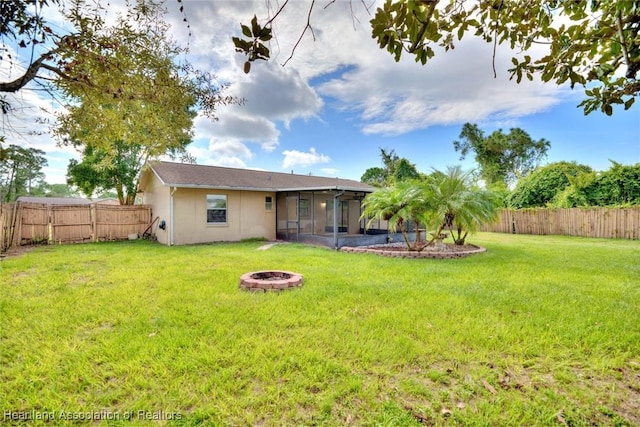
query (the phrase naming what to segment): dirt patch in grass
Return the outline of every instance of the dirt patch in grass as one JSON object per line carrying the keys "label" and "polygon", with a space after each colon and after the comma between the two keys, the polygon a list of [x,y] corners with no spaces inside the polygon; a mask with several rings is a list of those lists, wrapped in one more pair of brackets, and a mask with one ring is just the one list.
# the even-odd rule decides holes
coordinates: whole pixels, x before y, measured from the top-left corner
{"label": "dirt patch in grass", "polygon": [[48,245],[23,245],[19,246],[15,246],[10,248],[5,252],[0,253],[0,261],[7,258],[12,257],[17,257],[29,252],[34,249],[39,248],[47,247]]}
{"label": "dirt patch in grass", "polygon": [[[518,405],[525,405],[528,400],[547,400],[546,393],[558,401],[548,401],[554,419],[561,425],[640,425],[640,372],[636,370],[634,364],[596,375],[579,368],[570,369],[577,380],[571,383],[570,389],[554,378],[553,372],[537,372],[528,368],[504,369],[491,364],[450,366],[436,363],[424,369],[417,368],[390,378],[388,387],[395,391],[389,398],[394,399],[419,422],[428,425],[446,424],[448,418],[472,420],[477,416],[478,406],[482,400],[516,402],[510,406],[506,405],[501,409],[507,413],[511,411],[519,412]],[[593,400],[581,400],[591,392]],[[558,408],[551,408],[556,403],[560,404]]]}
{"label": "dirt patch in grass", "polygon": [[[603,415],[610,421],[617,425],[621,425],[629,422],[633,425],[640,425],[640,372],[632,368],[627,367],[616,369],[614,373],[605,378],[595,377],[587,377],[583,384],[585,388],[598,391],[600,396],[599,403],[599,411]],[[605,399],[610,396],[611,401],[606,403]],[[615,394],[611,392],[615,390]]]}

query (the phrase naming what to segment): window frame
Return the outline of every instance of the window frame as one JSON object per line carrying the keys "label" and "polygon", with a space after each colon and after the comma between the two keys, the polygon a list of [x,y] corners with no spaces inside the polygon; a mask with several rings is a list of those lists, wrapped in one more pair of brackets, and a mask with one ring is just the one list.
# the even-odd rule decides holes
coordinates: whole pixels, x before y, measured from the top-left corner
{"label": "window frame", "polygon": [[[206,201],[206,221],[207,225],[224,225],[228,224],[228,195],[224,194],[207,194],[205,199]],[[210,222],[210,211],[224,211],[224,221],[216,220]],[[224,200],[224,207],[213,207],[209,204],[217,200]],[[211,197],[214,200],[210,200]],[[219,217],[222,214],[218,214]]]}
{"label": "window frame", "polygon": [[300,198],[298,207],[299,209],[299,215],[300,219],[310,219],[311,215],[310,214],[310,208],[311,204],[309,199],[306,199]]}

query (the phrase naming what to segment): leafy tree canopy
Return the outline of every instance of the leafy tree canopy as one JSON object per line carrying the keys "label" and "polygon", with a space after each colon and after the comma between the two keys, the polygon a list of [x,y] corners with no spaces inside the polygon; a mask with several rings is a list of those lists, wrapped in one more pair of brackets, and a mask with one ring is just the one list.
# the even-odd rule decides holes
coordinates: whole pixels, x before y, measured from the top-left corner
{"label": "leafy tree canopy", "polygon": [[192,121],[195,116],[196,100],[191,89],[191,81],[180,74],[180,68],[174,60],[180,50],[168,40],[169,26],[159,18],[163,12],[158,6],[151,3],[140,3],[125,16],[120,16],[114,26],[105,26],[99,21],[85,23],[85,31],[94,36],[79,40],[74,51],[65,53],[65,59],[74,64],[73,69],[85,84],[60,79],[56,83],[60,90],[71,103],[66,106],[66,111],[58,115],[58,125],[54,131],[63,144],[86,146],[103,149],[108,161],[111,151],[117,151],[122,144],[145,147],[147,156],[164,155],[168,149],[176,145],[183,145],[190,140]]}
{"label": "leafy tree canopy", "polygon": [[140,2],[111,27],[98,22],[86,23],[85,30],[94,36],[80,40],[74,52],[65,54],[65,58],[73,63],[74,70],[82,76],[86,84],[81,85],[65,80],[58,80],[56,84],[67,99],[73,100],[58,117],[55,133],[63,144],[73,146],[82,152],[82,161],[71,161],[68,170],[68,183],[78,186],[89,198],[96,191],[115,189],[121,204],[134,204],[138,176],[146,162],[164,155],[184,155],[186,146],[191,142],[193,121],[197,104],[197,84],[177,65],[176,56],[182,51],[170,41],[169,26],[160,18],[164,10],[152,2]]}
{"label": "leafy tree canopy", "polygon": [[361,177],[360,181],[376,187],[380,187],[384,186],[386,181],[387,173],[384,168],[380,167],[371,167],[366,170]]}
{"label": "leafy tree canopy", "polygon": [[[103,17],[110,7],[109,2],[100,0],[17,0],[1,3],[0,40],[18,50],[21,57],[31,59],[24,73],[9,81],[0,81],[0,93],[17,92],[30,83],[38,84],[65,106],[64,112],[58,115],[54,133],[63,145],[75,146],[86,157],[70,165],[70,180],[88,191],[90,187],[106,190],[109,183],[114,185],[122,203],[132,202],[136,184],[131,184],[131,176],[137,175],[145,161],[167,154],[186,156],[184,149],[191,139],[191,130],[196,109],[215,121],[217,107],[221,104],[241,102],[224,94],[225,85],[219,84],[212,74],[194,68],[184,57],[187,48],[179,46],[171,39],[170,28],[163,18],[165,11],[160,0],[133,0],[125,2],[126,10],[118,14],[114,25],[108,25]],[[49,25],[47,18],[48,12],[57,10],[65,19],[64,27]],[[0,101],[3,113],[11,113],[12,107],[5,96]],[[0,61],[16,62],[7,48]],[[89,169],[93,172],[91,179],[80,179]]]}
{"label": "leafy tree canopy", "polygon": [[501,204],[499,195],[492,191],[480,188],[474,183],[472,171],[465,171],[459,166],[453,166],[447,168],[444,172],[436,170],[423,181],[420,186],[423,193],[427,195],[427,202],[428,208],[422,221],[427,224],[435,225],[436,230],[432,236],[438,236],[447,229],[457,245],[463,245],[469,232],[475,232],[481,224],[490,222],[496,217],[497,209]]}
{"label": "leafy tree canopy", "polygon": [[74,159],[70,161],[67,171],[67,181],[69,185],[75,186],[90,199],[95,194],[115,189],[117,197],[121,205],[130,205],[134,204],[136,193],[138,176],[143,164],[143,154],[144,150],[143,146],[120,143],[116,145],[116,151],[110,154],[110,161],[105,164],[104,160],[107,155],[105,150],[87,146],[84,151],[80,162]]}
{"label": "leafy tree canopy", "polygon": [[575,178],[581,174],[594,172],[591,167],[573,162],[561,161],[537,168],[529,175],[520,179],[513,191],[508,198],[508,205],[513,208],[545,207],[552,204],[557,195],[570,185],[570,179]]}
{"label": "leafy tree canopy", "polygon": [[363,210],[360,219],[368,219],[367,228],[376,220],[387,221],[389,231],[394,232],[400,231],[408,250],[422,250],[425,246],[417,232],[414,242],[411,241],[409,235],[411,222],[416,226],[428,207],[424,195],[415,181],[401,181],[392,185],[380,188],[366,196],[362,203]]}
{"label": "leafy tree canopy", "polygon": [[[31,59],[24,73],[8,81],[0,81],[0,93],[16,93],[30,83],[35,83],[58,99],[57,89],[64,88],[66,95],[85,92],[84,96],[88,98],[96,94],[105,93],[120,97],[131,96],[149,103],[152,93],[132,92],[131,88],[136,87],[138,82],[130,80],[131,64],[142,67],[146,60],[156,61],[149,53],[148,38],[160,43],[159,34],[167,34],[167,25],[162,19],[162,2],[158,0],[134,0],[126,2],[126,12],[118,18],[120,32],[106,25],[103,17],[110,7],[109,1],[99,0],[15,0],[0,2],[0,41],[18,50],[18,55]],[[216,109],[221,103],[237,102],[237,100],[223,95],[225,85],[218,83],[214,75],[196,68],[183,59],[170,70],[181,74],[189,95],[194,98],[198,108],[208,117],[215,119]],[[47,15],[56,11],[65,16],[65,26],[61,28],[48,22]],[[9,113],[13,107],[3,95],[0,100],[3,113]],[[12,57],[6,50],[0,57],[0,61],[16,62],[17,58]],[[188,48],[172,45],[173,56],[186,52]],[[156,76],[160,87],[165,76]],[[124,72],[120,67],[125,61],[129,61]]]}
{"label": "leafy tree canopy", "polygon": [[52,197],[79,197],[80,193],[74,188],[66,184],[54,184],[42,183],[36,190],[33,194],[37,196]]}
{"label": "leafy tree canopy", "polygon": [[417,170],[416,166],[404,158],[399,157],[394,150],[387,151],[381,148],[381,159],[384,167],[375,167],[367,169],[361,178],[361,182],[367,183],[371,185],[379,187],[393,184],[397,182],[419,178],[420,174]]}
{"label": "leafy tree canopy", "polygon": [[20,196],[33,194],[33,190],[44,182],[44,174],[42,170],[47,164],[45,153],[41,150],[33,148],[24,148],[12,144],[7,147],[4,152],[6,158],[0,162],[0,196],[2,201],[7,202],[11,202],[16,200]]}
{"label": "leafy tree canopy", "polygon": [[460,134],[460,141],[454,141],[454,148],[461,153],[461,160],[465,158],[467,154],[473,152],[480,169],[480,174],[488,185],[501,184],[508,186],[535,169],[550,147],[550,142],[544,139],[534,141],[528,133],[518,128],[511,129],[508,134],[504,134],[502,130],[497,130],[488,136],[475,124],[466,123]]}
{"label": "leafy tree canopy", "polygon": [[[616,0],[612,1],[592,0],[571,1],[563,0],[407,0],[387,0],[376,11],[371,21],[372,35],[381,49],[385,49],[398,61],[405,55],[411,55],[424,66],[436,53],[435,46],[447,51],[453,51],[457,41],[470,37],[478,37],[495,47],[506,43],[514,53],[508,73],[519,82],[524,78],[532,81],[535,75],[545,82],[584,86],[586,99],[580,103],[586,115],[598,109],[611,116],[614,107],[619,104],[630,109],[640,89],[638,78],[640,67],[640,0]],[[273,22],[287,5],[286,1],[276,7],[268,0],[268,10],[275,12],[260,23],[255,15],[249,25],[241,25],[242,37],[232,37],[236,50],[247,55],[245,72],[249,72],[250,62],[271,57],[267,43],[272,39]],[[529,53],[534,45],[548,45],[548,52],[540,57],[532,57]],[[315,0],[310,0],[309,19],[300,37],[309,29],[313,32],[311,13],[316,5]]]}

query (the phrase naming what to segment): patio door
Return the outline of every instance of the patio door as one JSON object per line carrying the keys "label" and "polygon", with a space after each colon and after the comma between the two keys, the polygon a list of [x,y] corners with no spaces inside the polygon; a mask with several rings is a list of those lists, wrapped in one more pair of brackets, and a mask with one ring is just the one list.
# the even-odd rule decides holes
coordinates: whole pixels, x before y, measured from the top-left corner
{"label": "patio door", "polygon": [[[349,220],[348,208],[349,204],[348,201],[339,201],[337,213],[337,218],[338,232],[342,233],[346,233],[348,230],[348,218]],[[334,201],[330,199],[327,203],[326,216],[326,232],[333,232],[334,222],[334,206],[333,208]]]}

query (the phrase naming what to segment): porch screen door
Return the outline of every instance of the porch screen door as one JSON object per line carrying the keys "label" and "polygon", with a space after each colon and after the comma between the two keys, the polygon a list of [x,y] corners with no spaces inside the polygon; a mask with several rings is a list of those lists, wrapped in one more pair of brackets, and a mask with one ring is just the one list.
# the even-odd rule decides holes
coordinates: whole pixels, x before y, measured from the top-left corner
{"label": "porch screen door", "polygon": [[299,195],[293,196],[286,196],[287,218],[287,233],[289,240],[293,236],[297,241],[299,233]]}

